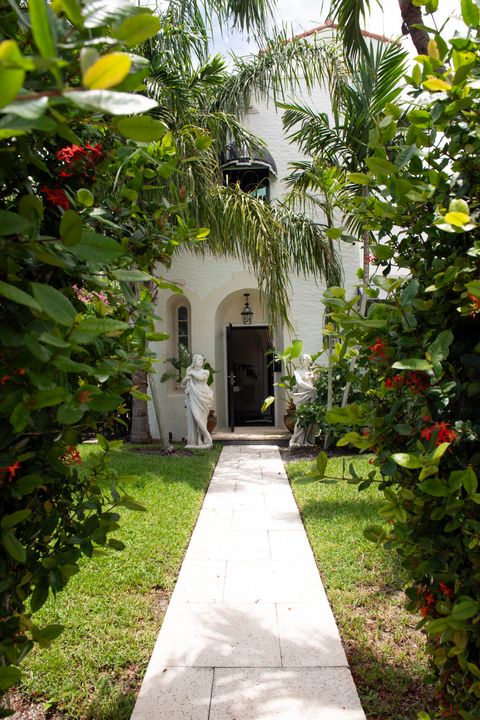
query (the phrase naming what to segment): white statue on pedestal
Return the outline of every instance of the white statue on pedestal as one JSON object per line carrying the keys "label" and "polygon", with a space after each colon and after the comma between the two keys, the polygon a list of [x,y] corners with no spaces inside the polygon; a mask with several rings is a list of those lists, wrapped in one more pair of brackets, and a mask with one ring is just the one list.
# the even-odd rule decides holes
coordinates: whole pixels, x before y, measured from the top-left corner
{"label": "white statue on pedestal", "polygon": [[210,449],[213,445],[211,436],[207,428],[207,418],[213,404],[213,392],[207,383],[210,372],[204,368],[204,359],[202,355],[196,353],[192,358],[192,363],[186,370],[186,374],[182,381],[185,392],[185,403],[187,418],[187,449]]}
{"label": "white statue on pedestal", "polygon": [[[314,386],[314,381],[315,373],[310,368],[312,361],[310,354],[302,354],[300,357],[300,368],[295,370],[296,390],[292,395],[293,401],[296,408],[307,403],[315,401],[317,396],[317,392]],[[316,424],[312,423],[305,427],[301,426],[298,419],[295,425],[293,434],[289,443],[289,448],[293,449],[301,447],[315,446],[316,431],[317,429]]]}

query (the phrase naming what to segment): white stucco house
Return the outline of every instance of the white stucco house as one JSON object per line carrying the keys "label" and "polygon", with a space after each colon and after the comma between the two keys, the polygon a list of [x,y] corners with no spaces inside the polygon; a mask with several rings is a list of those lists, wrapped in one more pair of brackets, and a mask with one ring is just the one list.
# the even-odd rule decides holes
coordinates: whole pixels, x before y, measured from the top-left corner
{"label": "white stucco house", "polygon": [[[280,378],[266,353],[272,345],[281,351],[296,337],[303,341],[304,352],[315,353],[323,349],[322,329],[324,310],[322,299],[325,286],[310,277],[291,276],[290,319],[294,330],[290,333],[282,324],[270,329],[260,299],[256,278],[239,261],[208,256],[202,259],[186,252],[176,256],[164,277],[182,288],[182,294],[159,293],[158,315],[164,319],[159,328],[168,332],[171,339],[157,344],[155,348],[159,360],[157,378],[170,367],[162,362],[165,358],[176,356],[179,341],[187,345],[191,352],[203,354],[217,372],[213,386],[214,406],[218,419],[217,430],[262,426],[283,428],[284,400],[281,390],[273,385]],[[266,142],[271,158],[267,163],[239,157],[224,165],[224,171],[251,173],[261,179],[260,185],[271,200],[282,197],[285,192],[284,178],[289,174],[288,163],[302,158],[298,149],[289,143],[283,132],[281,113],[272,101],[265,98],[256,98],[243,120],[245,125]],[[183,389],[173,380],[158,384],[165,430],[177,441],[187,436]],[[361,264],[361,245],[338,243],[338,250],[342,260],[345,287],[351,292],[357,281],[356,271]],[[329,112],[329,99],[326,91],[319,87],[311,94],[297,94],[293,99],[303,99],[314,107]],[[251,325],[243,325],[241,313],[247,299],[253,313]],[[273,393],[277,400],[265,415],[260,412],[263,399]],[[149,408],[151,435],[159,437],[153,406]],[[372,35],[375,40],[386,40]]]}

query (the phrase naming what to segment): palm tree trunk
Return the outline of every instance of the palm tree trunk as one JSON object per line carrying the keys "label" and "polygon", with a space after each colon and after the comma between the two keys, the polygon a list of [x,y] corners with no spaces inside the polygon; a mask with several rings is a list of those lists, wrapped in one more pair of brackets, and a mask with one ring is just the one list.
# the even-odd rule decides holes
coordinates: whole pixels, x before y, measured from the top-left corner
{"label": "palm tree trunk", "polygon": [[421,7],[414,6],[411,0],[399,0],[399,5],[404,25],[402,28],[405,34],[410,34],[412,40],[418,53],[422,55],[428,55],[428,48],[429,36],[426,31],[413,26],[418,25],[423,25],[423,21]]}
{"label": "palm tree trunk", "polygon": [[160,445],[163,453],[171,453],[175,450],[170,443],[168,433],[163,422],[161,404],[156,378],[156,374],[152,374],[150,377],[149,387],[152,399],[159,432]]}
{"label": "palm tree trunk", "polygon": [[[327,411],[333,407],[333,366],[331,362],[331,358],[333,350],[333,337],[331,334],[328,339],[328,364],[327,387]],[[330,444],[330,431],[328,428],[325,434],[324,443],[324,451],[328,448]]]}
{"label": "palm tree trunk", "polygon": [[[138,444],[148,444],[152,442],[152,439],[149,426],[147,401],[142,399],[132,398],[132,416],[131,425],[130,442]],[[148,380],[146,371],[142,370],[137,370],[132,377],[133,382],[140,392],[146,394],[148,387]]]}
{"label": "palm tree trunk", "polygon": [[[369,285],[370,275],[370,233],[366,229],[363,233],[363,269],[364,273],[362,289],[362,294],[359,311],[360,317],[365,317],[367,301],[367,289]],[[351,387],[351,382],[347,381],[344,391],[341,407],[346,407]],[[349,367],[349,373],[353,373],[356,367],[357,357],[353,356],[351,359]],[[362,193],[364,197],[368,196],[368,186],[362,186]]]}

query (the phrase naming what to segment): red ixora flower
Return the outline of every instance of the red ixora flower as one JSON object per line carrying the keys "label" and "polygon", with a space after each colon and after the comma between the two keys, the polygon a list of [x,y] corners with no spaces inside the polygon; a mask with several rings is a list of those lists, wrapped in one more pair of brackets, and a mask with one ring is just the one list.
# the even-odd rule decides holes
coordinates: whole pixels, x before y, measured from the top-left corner
{"label": "red ixora flower", "polygon": [[428,441],[429,441],[434,433],[437,432],[436,441],[436,445],[439,445],[445,442],[450,443],[458,438],[456,431],[449,427],[449,424],[445,422],[437,422],[427,428],[425,428],[420,431],[421,436]]}
{"label": "red ixora flower", "polygon": [[60,207],[66,210],[70,208],[70,203],[68,199],[64,190],[59,188],[50,188],[45,185],[40,188],[40,192],[42,192],[46,197],[47,202],[51,205]]}
{"label": "red ixora flower", "polygon": [[103,145],[99,144],[93,145],[86,143],[84,147],[74,144],[63,148],[56,152],[56,157],[58,161],[63,163],[67,166],[67,170],[64,169],[58,174],[62,177],[70,177],[75,173],[72,171],[83,172],[87,170],[93,170],[95,166],[101,159],[103,155]]}
{"label": "red ixora flower", "polygon": [[405,375],[397,374],[392,377],[385,380],[385,389],[398,389],[399,387],[406,386],[415,394],[423,394],[430,384],[428,375],[420,371],[408,371]]}
{"label": "red ixora flower", "polygon": [[444,582],[442,580],[439,584],[440,589],[444,595],[445,595],[450,598],[453,594],[453,590]]}
{"label": "red ixora flower", "polygon": [[9,473],[8,481],[10,482],[13,480],[21,466],[21,464],[17,459],[14,464],[9,466],[0,468],[1,473]]}
{"label": "red ixora flower", "polygon": [[370,356],[370,360],[383,361],[387,359],[387,347],[381,339],[378,337],[374,345],[367,347],[373,352]]}

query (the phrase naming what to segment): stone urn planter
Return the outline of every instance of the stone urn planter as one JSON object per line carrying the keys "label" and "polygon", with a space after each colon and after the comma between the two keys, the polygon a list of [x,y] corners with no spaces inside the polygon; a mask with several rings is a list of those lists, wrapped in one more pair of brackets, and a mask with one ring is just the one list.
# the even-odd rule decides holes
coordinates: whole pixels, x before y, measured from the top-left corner
{"label": "stone urn planter", "polygon": [[215,413],[215,410],[211,409],[209,413],[207,420],[207,429],[209,433],[213,432],[217,425],[218,419]]}
{"label": "stone urn planter", "polygon": [[294,428],[296,422],[295,413],[295,405],[291,402],[287,407],[285,415],[283,416],[284,424],[288,431],[293,434]]}

